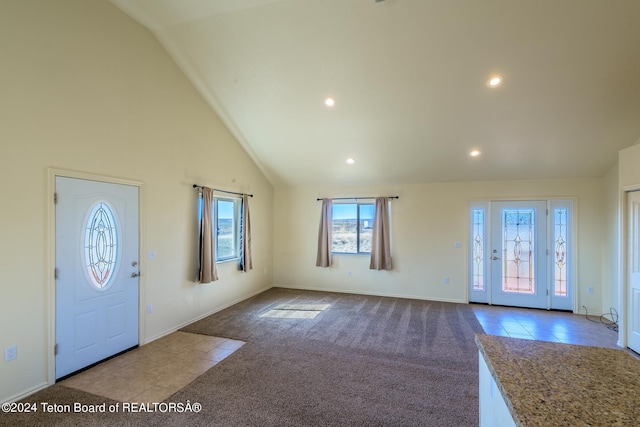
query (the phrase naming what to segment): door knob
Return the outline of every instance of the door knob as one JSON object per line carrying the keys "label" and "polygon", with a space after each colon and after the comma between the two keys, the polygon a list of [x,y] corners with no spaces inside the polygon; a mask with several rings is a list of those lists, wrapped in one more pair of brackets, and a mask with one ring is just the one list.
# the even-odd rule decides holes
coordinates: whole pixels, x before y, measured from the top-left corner
{"label": "door knob", "polygon": [[492,260],[498,260],[499,258],[495,256],[494,257],[493,255]]}
{"label": "door knob", "polygon": [[130,277],[133,278],[140,276],[140,273],[138,272],[133,272]]}

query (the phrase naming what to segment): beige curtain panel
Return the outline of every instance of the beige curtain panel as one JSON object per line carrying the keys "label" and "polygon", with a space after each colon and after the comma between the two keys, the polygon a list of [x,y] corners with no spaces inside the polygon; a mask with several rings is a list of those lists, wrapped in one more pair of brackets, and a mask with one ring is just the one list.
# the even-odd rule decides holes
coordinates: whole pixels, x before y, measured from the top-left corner
{"label": "beige curtain panel", "polygon": [[384,197],[380,197],[375,199],[375,208],[373,224],[372,245],[371,254],[370,269],[377,270],[392,270],[392,264],[390,246],[390,234],[389,205],[388,198]]}
{"label": "beige curtain panel", "polygon": [[330,267],[332,262],[331,252],[332,238],[331,234],[332,232],[332,203],[331,199],[322,199],[322,208],[319,228],[316,266],[323,267]]}
{"label": "beige curtain panel", "polygon": [[213,222],[212,215],[213,189],[204,187],[202,191],[203,200],[202,205],[201,221],[200,264],[200,272],[199,279],[200,283],[209,283],[218,280],[215,259],[215,252],[213,234]]}
{"label": "beige curtain panel", "polygon": [[242,271],[247,272],[252,269],[251,242],[251,234],[250,217],[248,199],[248,195],[243,193],[242,200],[242,228],[241,232],[242,244],[242,250],[241,267]]}

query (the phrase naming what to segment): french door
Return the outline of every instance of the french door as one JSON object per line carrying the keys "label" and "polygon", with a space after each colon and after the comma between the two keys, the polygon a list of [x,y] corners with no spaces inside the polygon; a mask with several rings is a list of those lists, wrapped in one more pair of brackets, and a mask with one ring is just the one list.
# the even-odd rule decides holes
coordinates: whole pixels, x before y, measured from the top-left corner
{"label": "french door", "polygon": [[471,204],[470,237],[469,302],[481,302],[500,305],[548,309],[573,310],[572,275],[573,252],[572,247],[572,201],[551,200],[513,201],[475,202]]}
{"label": "french door", "polygon": [[492,202],[491,233],[491,300],[493,304],[501,305],[538,308],[547,308],[547,262],[546,251],[547,247],[546,236],[547,227],[546,220],[546,201],[528,201],[526,202]]}

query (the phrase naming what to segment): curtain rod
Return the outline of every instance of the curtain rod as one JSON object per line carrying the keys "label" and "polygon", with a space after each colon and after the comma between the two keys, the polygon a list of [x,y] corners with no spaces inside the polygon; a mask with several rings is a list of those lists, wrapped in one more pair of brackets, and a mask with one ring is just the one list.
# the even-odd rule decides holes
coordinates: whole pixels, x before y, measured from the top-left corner
{"label": "curtain rod", "polygon": [[[217,189],[213,189],[214,191],[226,193],[230,194],[241,195],[246,195],[243,193],[234,192],[223,190]],[[193,184],[193,188],[197,188],[197,189],[201,190],[206,187],[195,184]],[[253,194],[246,194],[247,196],[251,197],[255,197],[254,196]]]}
{"label": "curtain rod", "polygon": [[[368,199],[374,199],[377,197],[373,196],[375,197],[345,197],[335,198],[331,198],[331,200],[349,200]],[[399,199],[399,196],[387,196],[388,199]],[[318,201],[324,200],[321,198],[317,198],[317,202]]]}

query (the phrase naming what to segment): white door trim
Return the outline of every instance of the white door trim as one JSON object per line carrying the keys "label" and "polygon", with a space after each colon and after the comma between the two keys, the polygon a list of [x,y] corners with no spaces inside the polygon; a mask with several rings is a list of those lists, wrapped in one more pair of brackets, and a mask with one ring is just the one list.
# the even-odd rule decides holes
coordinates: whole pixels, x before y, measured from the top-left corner
{"label": "white door trim", "polygon": [[[578,304],[580,292],[579,286],[580,280],[578,268],[579,253],[579,248],[578,244],[579,238],[578,229],[579,201],[577,197],[573,196],[568,196],[528,197],[498,197],[472,198],[468,199],[467,209],[471,210],[474,205],[484,207],[486,216],[485,221],[492,216],[491,206],[493,202],[546,201],[549,208],[549,202],[560,200],[572,201],[572,223],[571,232],[573,237],[570,248],[573,252],[574,257],[570,267],[571,274],[573,278],[573,290],[571,298],[573,313],[579,313],[579,309]],[[469,250],[466,264],[467,271],[466,302],[470,303],[471,290],[470,269],[469,257],[471,252]],[[488,282],[492,280],[491,271],[485,264],[486,280]],[[486,234],[486,245],[491,245],[491,231]],[[470,228],[467,224],[466,231],[466,241],[469,245]],[[491,305],[493,303],[489,292],[487,304]],[[640,183],[632,188],[640,191]],[[621,199],[626,195],[621,189]],[[550,273],[548,271],[547,275],[549,280]],[[626,201],[621,201],[624,202],[626,207]]]}
{"label": "white door trim", "polygon": [[640,191],[640,183],[620,187],[619,195],[619,251],[620,255],[619,260],[618,270],[619,282],[618,287],[619,299],[618,340],[617,345],[623,348],[627,348],[628,342],[628,327],[627,316],[629,315],[627,306],[628,302],[629,283],[628,272],[628,259],[629,255],[628,246],[629,222],[628,203],[628,197],[630,192]]}
{"label": "white door trim", "polygon": [[56,177],[64,177],[127,185],[138,187],[139,201],[139,256],[140,270],[143,274],[139,278],[139,326],[138,337],[140,345],[145,343],[144,339],[146,326],[143,307],[146,307],[146,284],[145,273],[146,269],[145,258],[141,255],[146,252],[144,235],[145,201],[144,187],[143,182],[76,171],[49,168],[47,172],[47,190],[45,194],[46,199],[47,215],[45,278],[46,287],[45,291],[46,305],[48,312],[45,318],[47,323],[44,327],[47,331],[46,350],[48,385],[55,384],[55,360],[54,347],[56,340],[55,330],[56,320],[55,277],[56,257],[55,210],[54,196],[56,185]]}

